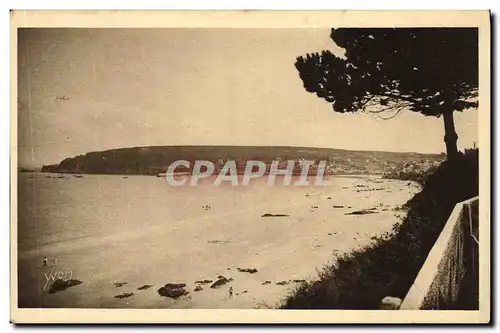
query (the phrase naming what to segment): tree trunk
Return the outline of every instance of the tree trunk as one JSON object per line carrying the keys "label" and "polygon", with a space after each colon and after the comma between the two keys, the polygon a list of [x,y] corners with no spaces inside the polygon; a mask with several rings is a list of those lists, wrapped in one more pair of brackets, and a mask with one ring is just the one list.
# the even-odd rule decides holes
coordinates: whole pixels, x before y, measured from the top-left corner
{"label": "tree trunk", "polygon": [[446,145],[447,156],[448,160],[455,160],[458,155],[457,144],[457,139],[458,137],[455,130],[453,116],[453,111],[448,111],[443,113],[445,132],[444,140]]}

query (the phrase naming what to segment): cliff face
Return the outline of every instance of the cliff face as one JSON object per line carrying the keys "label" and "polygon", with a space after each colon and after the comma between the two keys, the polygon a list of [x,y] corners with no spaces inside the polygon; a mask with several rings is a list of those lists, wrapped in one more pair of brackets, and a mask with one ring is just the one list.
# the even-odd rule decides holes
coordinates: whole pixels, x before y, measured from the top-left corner
{"label": "cliff face", "polygon": [[41,171],[42,172],[59,172],[58,169],[59,165],[58,164],[54,164],[52,165],[46,165],[42,166]]}
{"label": "cliff face", "polygon": [[328,160],[339,166],[349,169],[361,171],[368,168],[380,169],[387,165],[387,161],[392,161],[396,163],[426,159],[440,159],[439,155],[425,155],[413,153],[374,152],[358,151],[352,151],[322,148],[284,147],[196,146],[151,146],[149,147],[140,147],[116,149],[98,152],[92,152],[63,160],[60,164],[43,166],[42,172],[80,173],[95,174],[136,174],[155,175],[166,171],[168,165],[177,160],[187,160],[193,162],[197,160],[208,160],[216,163],[216,168],[221,167],[220,162],[228,159],[237,161],[258,160],[266,163],[279,158],[283,160]]}

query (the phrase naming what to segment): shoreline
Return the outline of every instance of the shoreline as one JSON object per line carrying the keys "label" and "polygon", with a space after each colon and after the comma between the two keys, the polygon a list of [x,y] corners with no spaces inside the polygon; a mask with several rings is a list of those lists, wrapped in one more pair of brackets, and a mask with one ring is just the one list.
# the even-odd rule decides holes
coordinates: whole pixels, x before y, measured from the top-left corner
{"label": "shoreline", "polygon": [[[168,226],[161,223],[142,228],[110,229],[104,234],[65,241],[61,240],[19,253],[20,307],[32,305],[28,295],[37,293],[43,307],[176,308],[253,308],[263,304],[271,305],[279,302],[298,281],[313,279],[317,269],[333,259],[332,252],[343,253],[370,243],[372,237],[390,230],[397,221],[394,207],[405,202],[417,188],[392,180],[373,183],[369,178],[347,177],[335,177],[336,186],[316,188],[297,188],[295,195],[285,188],[255,187],[263,191],[277,191],[280,195],[267,194],[270,198],[257,200],[259,193],[232,192],[230,187],[216,188],[209,186],[199,188],[207,194],[217,191],[212,201],[213,211],[196,210],[190,218],[169,219]],[[84,283],[54,294],[35,290],[45,283],[39,257],[43,254],[60,258],[57,269],[72,270],[74,278]],[[159,296],[157,289],[168,283],[185,283],[188,294],[177,299]],[[194,292],[197,280],[216,280],[219,275],[234,281],[216,289],[202,286],[203,290]],[[253,204],[233,206],[220,200],[225,190],[230,195],[238,194],[244,200],[252,199]],[[359,216],[350,216],[346,213],[376,207],[377,213]],[[132,177],[130,182],[114,181],[123,186],[143,187],[142,180],[135,185]],[[228,299],[229,284],[234,288],[234,298]],[[262,217],[266,213],[288,215],[281,217]],[[257,270],[254,274],[241,272],[236,268]],[[128,298],[114,298],[121,293],[133,293]],[[118,289],[112,285],[116,282],[128,282]],[[136,290],[145,284],[154,286],[147,290]],[[104,186],[102,182],[95,178],[93,184]],[[128,215],[141,207],[141,204],[129,212],[122,212]],[[150,187],[159,183],[149,178]],[[185,188],[186,195],[191,195],[192,188]],[[385,190],[367,191],[383,186]],[[67,184],[84,184],[76,180]],[[170,207],[160,206],[166,213]],[[41,181],[51,182],[42,176]],[[163,185],[158,191],[165,191]]]}

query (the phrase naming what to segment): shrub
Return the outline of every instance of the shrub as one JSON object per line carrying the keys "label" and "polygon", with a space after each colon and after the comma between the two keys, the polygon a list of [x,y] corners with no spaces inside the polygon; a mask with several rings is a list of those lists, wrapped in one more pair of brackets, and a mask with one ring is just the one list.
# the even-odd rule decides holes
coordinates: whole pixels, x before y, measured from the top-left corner
{"label": "shrub", "polygon": [[382,299],[386,296],[404,297],[413,283],[431,248],[434,244],[456,203],[478,195],[478,153],[477,150],[461,156],[455,162],[445,161],[432,171],[414,178],[423,181],[423,189],[404,205],[408,212],[402,223],[395,225],[391,234],[380,237],[369,247],[339,256],[333,265],[325,266],[320,272],[318,281],[301,284],[283,301],[282,308],[287,309],[377,309]]}

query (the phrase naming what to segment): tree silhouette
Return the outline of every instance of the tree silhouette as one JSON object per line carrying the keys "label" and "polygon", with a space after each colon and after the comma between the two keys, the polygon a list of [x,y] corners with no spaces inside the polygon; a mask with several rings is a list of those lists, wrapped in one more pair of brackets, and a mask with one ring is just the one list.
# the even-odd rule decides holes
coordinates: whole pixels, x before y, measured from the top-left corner
{"label": "tree silhouette", "polygon": [[476,28],[343,28],[332,29],[330,37],[337,45],[345,50],[344,56],[336,56],[329,50],[298,57],[295,64],[306,90],[331,103],[335,112],[366,112],[378,114],[384,119],[392,118],[404,110],[418,112],[426,116],[444,117],[445,140],[448,159],[452,159],[458,155],[453,117],[453,112],[478,107],[478,32]]}

